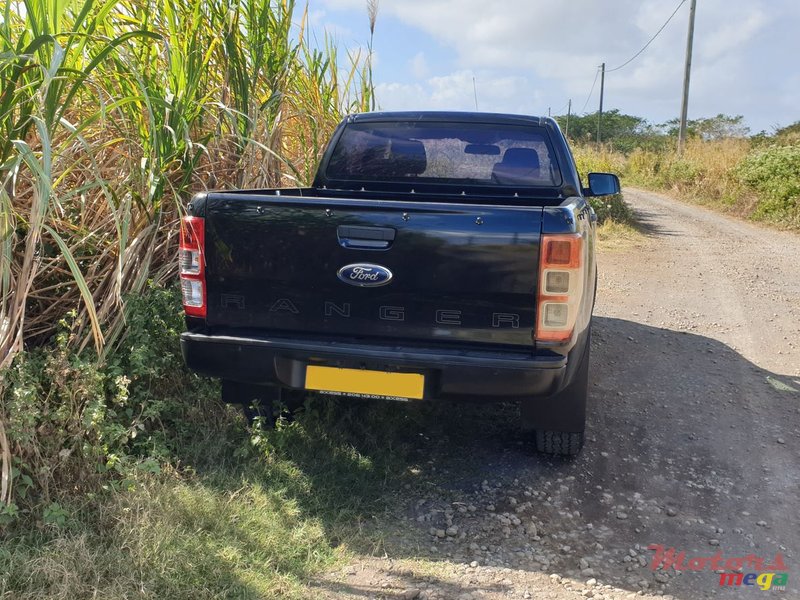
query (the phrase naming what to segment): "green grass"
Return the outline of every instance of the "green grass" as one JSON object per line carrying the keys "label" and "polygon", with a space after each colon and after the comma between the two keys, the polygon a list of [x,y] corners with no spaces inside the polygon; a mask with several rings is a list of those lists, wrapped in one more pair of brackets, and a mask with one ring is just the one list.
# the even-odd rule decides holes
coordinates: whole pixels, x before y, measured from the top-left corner
{"label": "green grass", "polygon": [[63,530],[39,532],[7,540],[0,555],[0,592],[19,598],[139,597],[144,598],[253,598],[302,597],[302,582],[315,571],[332,562],[338,553],[330,547],[322,520],[305,515],[295,499],[287,498],[285,492],[252,480],[227,478],[193,478],[189,481],[142,476],[135,484],[134,490],[113,493],[97,507],[71,518]]}
{"label": "green grass", "polygon": [[68,346],[74,323],[66,318],[53,345],[18,353],[0,393],[10,444],[14,449],[11,503],[0,504],[0,598],[113,598],[251,598],[303,597],[308,579],[347,554],[363,523],[377,513],[400,485],[413,482],[416,460],[412,444],[436,407],[321,399],[310,399],[294,421],[280,419],[275,430],[248,427],[239,409],[220,404],[218,386],[185,370],[177,339],[184,325],[176,289],[149,287],[145,295],[126,299],[127,331],[116,352],[103,359],[78,354]]}
{"label": "green grass", "polygon": [[233,407],[219,407],[192,435],[186,434],[172,464],[156,474],[140,468],[90,494],[70,496],[59,505],[64,516],[60,524],[43,517],[18,522],[0,535],[0,597],[31,598],[135,597],[140,598],[307,598],[306,582],[316,573],[344,558],[364,541],[358,535],[361,523],[379,512],[398,487],[413,480],[414,457],[410,451],[419,412],[394,404],[315,400],[293,423],[281,422],[276,430],[246,432],[244,420]]}

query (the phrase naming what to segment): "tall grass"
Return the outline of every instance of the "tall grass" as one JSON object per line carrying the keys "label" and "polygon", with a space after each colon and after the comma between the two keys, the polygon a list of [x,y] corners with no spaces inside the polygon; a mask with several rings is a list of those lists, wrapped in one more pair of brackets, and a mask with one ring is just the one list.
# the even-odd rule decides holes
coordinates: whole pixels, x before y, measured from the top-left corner
{"label": "tall grass", "polygon": [[[305,13],[295,13],[295,0],[7,0],[0,16],[0,364],[4,370],[24,345],[36,345],[52,337],[63,315],[76,309],[75,332],[68,342],[73,349],[103,356],[124,336],[123,297],[142,290],[148,281],[164,281],[173,276],[178,216],[191,193],[212,187],[307,184],[325,141],[342,116],[370,105],[362,83],[364,64],[357,55],[342,61],[329,38],[318,45],[310,41]],[[0,502],[11,497],[8,460],[4,461]],[[2,429],[4,410],[0,405],[0,459],[11,454]]]}
{"label": "tall grass", "polygon": [[689,140],[682,156],[670,151],[655,152],[637,149],[629,155],[625,172],[632,183],[671,191],[683,196],[711,203],[732,204],[748,192],[738,176],[739,166],[750,150],[749,140],[742,138],[730,138],[714,141],[706,141],[699,139]]}
{"label": "tall grass", "polygon": [[679,197],[743,217],[770,222],[781,227],[800,229],[800,146],[792,135],[777,135],[769,138],[728,138],[716,140],[690,139],[682,157],[668,147],[658,151],[638,148],[627,154],[616,152],[607,147],[582,146],[575,149],[576,159],[583,174],[592,170],[609,170],[620,174],[624,184],[671,192]]}

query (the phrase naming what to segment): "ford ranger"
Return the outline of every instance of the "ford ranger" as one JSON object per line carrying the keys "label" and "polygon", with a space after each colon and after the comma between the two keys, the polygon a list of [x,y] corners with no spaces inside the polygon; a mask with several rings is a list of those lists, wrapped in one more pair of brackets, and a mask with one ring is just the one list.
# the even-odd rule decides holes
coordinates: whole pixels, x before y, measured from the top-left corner
{"label": "ford ranger", "polygon": [[314,183],[308,188],[206,192],[194,196],[182,221],[179,263],[187,330],[181,337],[182,351],[189,369],[223,380],[223,398],[229,402],[272,404],[273,400],[310,391],[339,396],[412,401],[518,401],[521,426],[532,432],[538,451],[574,456],[584,444],[591,325],[596,283],[595,242],[596,215],[585,198],[619,193],[619,180],[612,174],[590,173],[583,188],[567,141],[554,119],[498,114],[435,112],[377,113],[353,115],[341,122],[323,156]]}

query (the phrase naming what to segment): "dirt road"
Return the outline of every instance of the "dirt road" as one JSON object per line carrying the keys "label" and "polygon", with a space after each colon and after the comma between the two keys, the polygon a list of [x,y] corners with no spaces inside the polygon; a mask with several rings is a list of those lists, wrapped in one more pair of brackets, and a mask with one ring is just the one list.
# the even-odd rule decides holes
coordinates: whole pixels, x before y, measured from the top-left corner
{"label": "dirt road", "polygon": [[[394,501],[392,511],[367,526],[362,556],[346,569],[319,579],[311,593],[336,598],[615,598],[664,596],[678,599],[764,597],[800,598],[800,236],[762,228],[647,192],[628,190],[626,196],[643,224],[644,236],[624,249],[602,250],[591,368],[591,402],[586,449],[576,460],[552,460],[536,456],[527,440],[515,430],[512,408],[458,407],[430,414],[419,439],[418,483]],[[655,544],[695,557],[763,557],[767,566],[780,553],[788,579],[785,591],[762,591],[757,587],[720,587],[720,575],[711,570],[650,569]],[[744,562],[743,573],[760,572],[754,563]]]}

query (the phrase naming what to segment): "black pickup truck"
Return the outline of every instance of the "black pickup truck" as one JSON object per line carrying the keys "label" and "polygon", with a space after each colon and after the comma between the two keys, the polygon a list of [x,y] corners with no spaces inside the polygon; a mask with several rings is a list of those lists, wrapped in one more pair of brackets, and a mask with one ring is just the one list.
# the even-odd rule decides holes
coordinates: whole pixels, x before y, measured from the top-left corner
{"label": "black pickup truck", "polygon": [[345,118],[332,137],[311,188],[207,192],[194,196],[181,226],[180,271],[187,328],[181,339],[183,355],[191,370],[222,379],[225,401],[269,405],[275,399],[313,390],[332,395],[415,401],[445,400],[520,401],[522,427],[534,431],[537,448],[546,453],[575,455],[582,448],[585,423],[591,321],[596,285],[595,214],[585,197],[618,193],[620,183],[615,175],[590,173],[583,188],[567,141],[551,118],[477,113],[408,112],[359,114]]}

